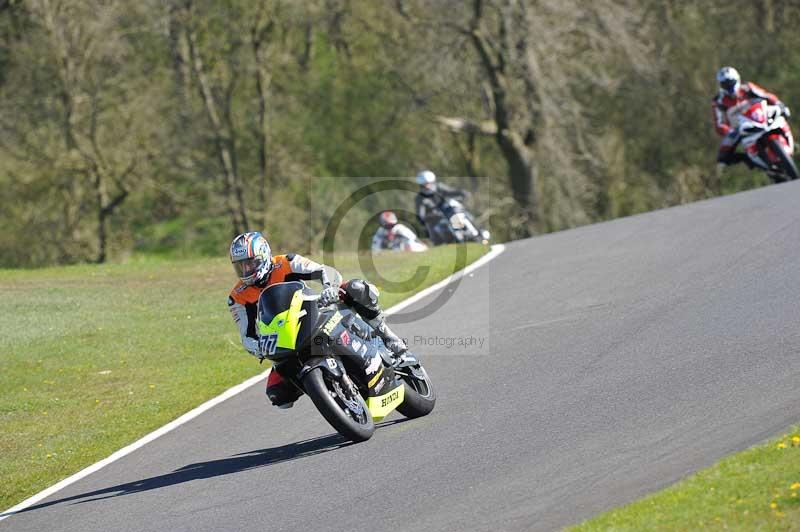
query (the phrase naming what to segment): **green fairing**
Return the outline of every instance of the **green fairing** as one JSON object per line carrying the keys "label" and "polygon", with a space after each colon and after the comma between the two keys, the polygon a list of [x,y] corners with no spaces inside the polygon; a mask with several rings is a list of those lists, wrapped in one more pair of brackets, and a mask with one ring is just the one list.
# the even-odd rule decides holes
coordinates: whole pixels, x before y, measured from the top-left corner
{"label": "green fairing", "polygon": [[302,290],[296,290],[293,296],[292,300],[288,309],[278,314],[276,314],[270,323],[266,324],[258,318],[257,323],[258,331],[260,336],[268,335],[273,333],[278,335],[277,346],[281,348],[296,350],[296,342],[300,327],[300,319],[305,313],[301,311],[303,301]]}

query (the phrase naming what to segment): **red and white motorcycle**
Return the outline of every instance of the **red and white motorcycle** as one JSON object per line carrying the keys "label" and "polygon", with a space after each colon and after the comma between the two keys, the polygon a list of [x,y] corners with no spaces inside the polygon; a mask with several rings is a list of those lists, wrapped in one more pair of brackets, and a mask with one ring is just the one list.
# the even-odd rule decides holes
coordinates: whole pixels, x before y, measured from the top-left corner
{"label": "red and white motorcycle", "polygon": [[800,175],[792,157],[794,148],[793,136],[786,118],[782,113],[781,107],[777,105],[769,105],[765,99],[753,99],[742,103],[736,111],[737,127],[740,137],[740,141],[747,155],[756,166],[766,171],[770,178],[777,182],[798,179]]}

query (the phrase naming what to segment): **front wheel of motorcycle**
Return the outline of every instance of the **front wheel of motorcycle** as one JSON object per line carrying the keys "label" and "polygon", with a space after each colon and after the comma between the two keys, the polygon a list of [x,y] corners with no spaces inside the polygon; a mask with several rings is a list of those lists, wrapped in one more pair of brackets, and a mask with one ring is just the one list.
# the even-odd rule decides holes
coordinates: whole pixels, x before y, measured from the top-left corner
{"label": "front wheel of motorcycle", "polygon": [[375,429],[372,417],[362,397],[346,376],[344,381],[340,381],[331,377],[321,369],[317,367],[304,376],[302,383],[305,391],[321,414],[333,428],[346,438],[354,442],[359,442],[367,440],[373,435]]}
{"label": "front wheel of motorcycle", "polygon": [[781,169],[789,180],[795,180],[800,178],[797,167],[791,156],[785,152],[780,142],[772,139],[770,142],[772,150],[776,153],[780,160]]}
{"label": "front wheel of motorcycle", "polygon": [[433,387],[425,369],[421,365],[414,368],[399,368],[395,370],[397,377],[404,382],[404,401],[397,407],[397,411],[408,418],[415,418],[424,416],[430,413],[434,409],[436,398]]}

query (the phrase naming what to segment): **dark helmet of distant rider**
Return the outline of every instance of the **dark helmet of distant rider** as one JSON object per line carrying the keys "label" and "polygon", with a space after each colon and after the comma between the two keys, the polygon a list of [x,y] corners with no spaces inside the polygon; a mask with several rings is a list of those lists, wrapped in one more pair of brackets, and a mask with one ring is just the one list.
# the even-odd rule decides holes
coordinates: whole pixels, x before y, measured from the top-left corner
{"label": "dark helmet of distant rider", "polygon": [[251,286],[261,286],[266,283],[273,268],[271,248],[266,238],[259,232],[247,232],[234,237],[230,247],[230,260],[237,275],[244,285]]}

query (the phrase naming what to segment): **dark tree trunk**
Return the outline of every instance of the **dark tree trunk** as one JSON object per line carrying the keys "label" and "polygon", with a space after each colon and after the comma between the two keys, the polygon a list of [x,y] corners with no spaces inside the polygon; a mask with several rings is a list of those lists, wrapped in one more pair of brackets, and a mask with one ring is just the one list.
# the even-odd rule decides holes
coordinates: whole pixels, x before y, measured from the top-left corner
{"label": "dark tree trunk", "polygon": [[[536,140],[532,128],[524,136],[515,129],[511,122],[512,113],[507,100],[507,92],[508,82],[505,69],[508,61],[509,51],[505,48],[506,44],[502,39],[499,43],[491,44],[481,29],[482,5],[481,0],[474,0],[474,16],[469,35],[489,81],[495,126],[494,137],[508,166],[510,183],[513,197],[522,210],[524,225],[521,229],[524,237],[533,234],[537,219],[535,185],[537,173],[531,147]],[[501,34],[505,32],[504,25],[501,29]]]}
{"label": "dark tree trunk", "polygon": [[532,235],[538,220],[538,210],[535,187],[538,171],[530,149],[499,132],[496,137],[499,146],[508,165],[509,179],[512,191],[512,196],[522,211],[525,221],[524,234]]}
{"label": "dark tree trunk", "polygon": [[[93,174],[97,206],[97,253],[95,262],[100,263],[104,263],[108,257],[108,241],[110,233],[110,224],[112,216],[116,210],[128,196],[128,191],[123,187],[115,197],[110,198],[106,184],[107,180],[98,169],[94,169]],[[132,163],[119,179],[120,184],[129,173],[133,171],[134,163]]]}

